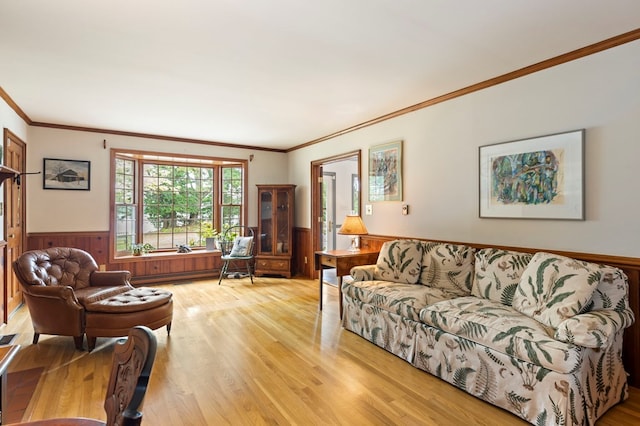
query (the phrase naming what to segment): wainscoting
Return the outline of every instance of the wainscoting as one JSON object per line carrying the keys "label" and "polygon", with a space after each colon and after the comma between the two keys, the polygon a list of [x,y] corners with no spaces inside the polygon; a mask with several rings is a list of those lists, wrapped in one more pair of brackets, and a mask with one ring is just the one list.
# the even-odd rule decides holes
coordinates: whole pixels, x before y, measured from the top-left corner
{"label": "wainscoting", "polygon": [[168,253],[150,254],[143,256],[127,256],[113,259],[109,254],[109,232],[79,232],[61,233],[29,233],[27,240],[27,249],[29,250],[53,247],[73,247],[82,249],[92,254],[101,269],[108,270],[129,270],[132,274],[132,283],[136,285],[172,281],[214,277],[218,277],[222,265],[220,252],[208,252],[203,250],[182,254],[172,252]]}
{"label": "wainscoting", "polygon": [[[203,251],[186,254],[176,253],[138,257],[132,256],[109,261],[109,232],[87,232],[57,233],[32,233],[28,235],[27,245],[28,249],[34,249],[58,246],[75,247],[83,249],[91,253],[101,267],[107,270],[131,270],[134,284],[152,283],[210,277],[217,277],[221,268],[220,253]],[[499,246],[490,245],[494,247],[525,252],[546,251],[590,262],[608,264],[622,269],[628,276],[630,288],[630,305],[636,316],[636,323],[627,329],[625,335],[624,352],[625,366],[630,374],[629,381],[632,386],[640,387],[640,364],[634,361],[640,350],[640,258],[635,258],[597,254],[561,251],[542,248]],[[293,236],[293,269],[294,275],[312,279],[318,278],[314,265],[314,254],[310,229],[296,227]],[[384,242],[403,237],[376,235],[367,235],[360,238],[361,247],[379,249]],[[458,244],[463,244],[477,248],[487,247],[487,244],[445,241]]]}

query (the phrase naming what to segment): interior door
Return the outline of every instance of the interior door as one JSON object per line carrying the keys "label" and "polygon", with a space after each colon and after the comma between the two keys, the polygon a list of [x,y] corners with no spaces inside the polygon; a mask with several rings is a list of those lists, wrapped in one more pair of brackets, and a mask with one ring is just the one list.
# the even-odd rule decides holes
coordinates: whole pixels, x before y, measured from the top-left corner
{"label": "interior door", "polygon": [[324,171],[323,174],[322,184],[323,202],[323,212],[322,216],[323,238],[322,250],[335,250],[336,246],[336,173]]}
{"label": "interior door", "polygon": [[[5,308],[3,322],[7,322],[8,315],[14,311],[22,302],[22,294],[20,286],[13,272],[11,265],[24,250],[25,186],[26,181],[24,177],[17,182],[12,179],[4,180],[4,199],[5,211],[4,220],[5,224],[4,235],[7,242],[7,252],[4,282]],[[21,173],[25,171],[25,158],[26,144],[5,128],[4,149],[4,164],[9,167]]]}

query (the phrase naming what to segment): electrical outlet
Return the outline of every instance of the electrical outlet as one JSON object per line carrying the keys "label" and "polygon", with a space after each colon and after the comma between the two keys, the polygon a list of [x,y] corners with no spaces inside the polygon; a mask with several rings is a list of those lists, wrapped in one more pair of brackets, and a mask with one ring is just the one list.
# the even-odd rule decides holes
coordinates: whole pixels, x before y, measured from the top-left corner
{"label": "electrical outlet", "polygon": [[402,207],[402,215],[408,215],[409,213],[409,206],[407,204],[403,204]]}
{"label": "electrical outlet", "polygon": [[372,215],[372,206],[371,204],[367,204],[366,206],[365,204],[365,214],[368,215]]}

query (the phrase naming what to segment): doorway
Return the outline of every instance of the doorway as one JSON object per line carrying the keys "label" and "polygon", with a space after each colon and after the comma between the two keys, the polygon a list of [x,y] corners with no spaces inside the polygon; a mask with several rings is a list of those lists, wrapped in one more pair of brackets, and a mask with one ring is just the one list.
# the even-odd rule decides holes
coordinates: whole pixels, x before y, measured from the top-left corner
{"label": "doorway", "polygon": [[[7,179],[4,183],[4,234],[6,242],[6,252],[4,278],[4,309],[2,321],[6,323],[10,314],[22,303],[22,294],[20,285],[11,267],[12,263],[23,252],[24,248],[25,190],[25,181]],[[26,144],[5,127],[4,132],[4,165],[20,173],[25,172]]]}
{"label": "doorway", "polygon": [[[346,236],[342,236],[337,233],[345,216],[352,211],[360,212],[360,194],[361,150],[356,150],[339,155],[311,162],[313,184],[311,189],[312,215],[311,227],[313,252],[322,250],[345,249],[349,247],[350,239]],[[325,270],[325,276],[331,276],[331,270]]]}

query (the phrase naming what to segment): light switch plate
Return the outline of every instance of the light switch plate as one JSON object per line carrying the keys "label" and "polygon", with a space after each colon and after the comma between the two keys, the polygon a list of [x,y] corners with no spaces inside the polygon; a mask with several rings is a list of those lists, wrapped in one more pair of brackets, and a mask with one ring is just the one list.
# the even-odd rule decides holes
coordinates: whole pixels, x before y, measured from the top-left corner
{"label": "light switch plate", "polygon": [[372,206],[371,204],[367,204],[366,206],[365,204],[365,215],[372,215]]}
{"label": "light switch plate", "polygon": [[409,206],[407,204],[403,204],[402,207],[402,215],[408,215],[409,213]]}

